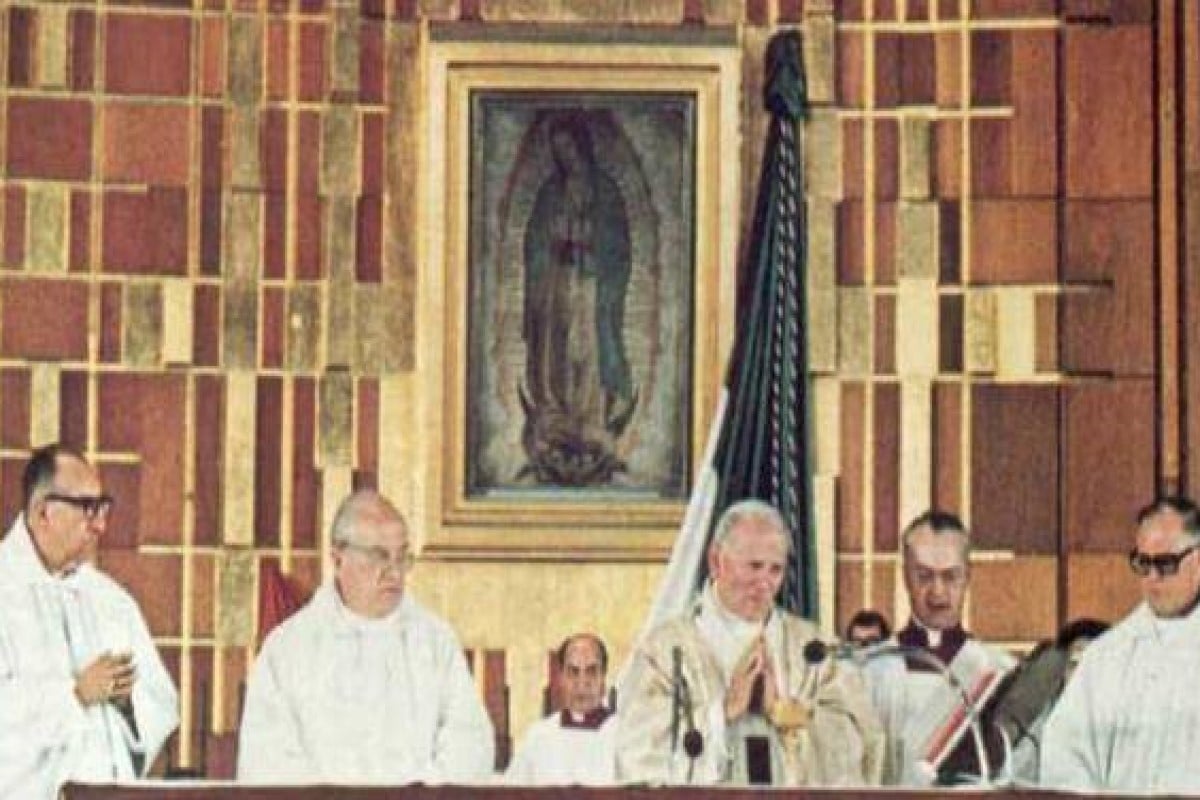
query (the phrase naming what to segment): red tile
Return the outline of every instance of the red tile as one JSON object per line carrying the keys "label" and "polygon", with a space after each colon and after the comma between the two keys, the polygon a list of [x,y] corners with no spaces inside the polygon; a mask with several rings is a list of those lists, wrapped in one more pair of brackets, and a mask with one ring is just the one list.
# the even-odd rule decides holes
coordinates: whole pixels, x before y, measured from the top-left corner
{"label": "red tile", "polygon": [[226,23],[224,18],[210,16],[204,18],[201,23],[201,31],[202,39],[200,57],[200,93],[204,98],[218,99],[224,96],[226,84],[225,75]]}
{"label": "red tile", "polygon": [[879,33],[875,38],[875,107],[880,108],[893,108],[900,103],[901,51],[901,35],[893,33]]}
{"label": "red tile", "polygon": [[357,201],[356,260],[356,279],[364,283],[379,283],[382,279],[381,249],[382,245],[382,196],[361,196]]}
{"label": "red tile", "polygon": [[954,513],[961,513],[961,435],[962,392],[958,384],[935,383],[933,389],[933,502],[935,507]]}
{"label": "red tile", "polygon": [[877,295],[874,299],[875,306],[874,369],[876,375],[893,375],[895,371],[896,334],[895,325],[895,296],[883,295]]}
{"label": "red tile", "polygon": [[60,440],[79,449],[84,449],[88,441],[88,421],[90,404],[89,385],[89,377],[86,372],[69,370],[61,372],[60,383]]}
{"label": "red tile", "polygon": [[27,449],[31,446],[30,437],[31,411],[31,380],[28,371],[24,369],[0,369],[0,446],[15,449]]}
{"label": "red tile", "polygon": [[194,541],[198,544],[209,545],[218,543],[222,540],[221,521],[221,459],[224,430],[223,410],[224,406],[223,377],[212,375],[198,375],[195,379],[195,433],[194,460],[195,466]]}
{"label": "red tile", "polygon": [[121,284],[113,282],[106,282],[101,285],[100,304],[100,335],[98,345],[98,354],[102,363],[120,363],[122,356],[121,336],[122,330],[122,311],[123,289]]}
{"label": "red tile", "polygon": [[266,47],[266,95],[271,100],[287,100],[289,95],[289,41],[290,23],[284,20],[270,20],[267,24]]}
{"label": "red tile", "polygon": [[323,259],[322,234],[324,226],[323,221],[323,202],[316,194],[301,194],[296,201],[296,236],[295,277],[300,280],[316,280],[323,277]]}
{"label": "red tile", "polygon": [[359,32],[359,42],[360,52],[359,73],[360,103],[382,104],[385,102],[386,70],[384,26],[380,23],[367,21],[361,24]]}
{"label": "red tile", "polygon": [[221,263],[223,220],[223,198],[221,189],[201,190],[200,217],[200,274],[207,276],[219,276],[221,271]]}
{"label": "red tile", "polygon": [[187,190],[183,188],[164,188],[152,186],[144,193],[124,192],[106,192],[104,197],[103,250],[105,272],[111,273],[181,275],[186,273],[187,231]]}
{"label": "red tile", "polygon": [[12,268],[21,268],[24,262],[25,252],[25,229],[26,215],[25,192],[22,186],[11,184],[5,187],[4,208],[4,224],[3,265]]}
{"label": "red tile", "polygon": [[362,378],[357,383],[357,401],[356,405],[357,425],[357,457],[355,463],[360,471],[374,476],[378,471],[379,403],[379,380],[370,378]]}
{"label": "red tile", "polygon": [[317,524],[322,502],[320,477],[314,463],[316,448],[316,392],[314,380],[307,378],[295,378],[293,385],[293,412],[294,416],[292,428],[293,441],[292,540],[296,547],[315,547],[319,539]]}
{"label": "red tile", "polygon": [[88,289],[86,284],[72,281],[45,279],[30,279],[10,277],[0,285],[0,318],[5,322],[0,329],[0,353],[10,358],[84,360],[87,356]]}
{"label": "red tile", "polygon": [[102,108],[105,149],[101,170],[104,180],[161,185],[183,186],[189,182],[190,152],[190,110],[187,106],[137,103],[113,103]]}
{"label": "red tile", "polygon": [[265,277],[269,279],[282,279],[286,276],[287,198],[286,193],[267,193],[264,198],[263,210],[264,218],[263,267]]}
{"label": "red tile", "polygon": [[23,500],[22,495],[22,476],[27,458],[23,453],[19,458],[0,458],[0,512],[5,520],[13,520],[21,510]]}
{"label": "red tile", "polygon": [[9,9],[8,18],[8,62],[7,81],[9,86],[16,88],[24,88],[32,85],[32,55],[36,48],[35,14],[32,9],[17,6]]}
{"label": "red tile", "polygon": [[131,593],[141,609],[151,633],[155,636],[176,636],[180,635],[181,570],[180,555],[151,554],[134,550],[102,550],[99,562],[101,568]]}
{"label": "red tile", "polygon": [[71,272],[88,272],[91,265],[91,197],[88,191],[72,191],[70,197],[70,222],[68,264]]}
{"label": "red tile", "polygon": [[142,471],[138,465],[123,463],[100,463],[98,469],[105,491],[115,499],[106,531],[101,541],[102,551],[137,548],[139,542],[139,533],[141,529],[140,512],[141,479]]}
{"label": "red tile", "polygon": [[283,430],[281,412],[283,387],[280,377],[260,376],[257,381],[256,406],[254,495],[254,542],[257,547],[269,547],[278,546],[280,539],[281,469],[281,458]]}
{"label": "red tile", "polygon": [[91,177],[91,157],[93,122],[92,107],[87,101],[10,97],[8,101],[7,150],[9,177],[22,177],[71,180],[86,180]]}
{"label": "red tile", "polygon": [[922,33],[903,35],[899,42],[899,88],[900,102],[905,105],[918,104],[934,104],[936,100],[936,87],[937,73],[935,40],[933,34]]}
{"label": "red tile", "polygon": [[864,385],[847,381],[842,384],[841,392],[840,469],[837,486],[838,511],[837,532],[837,552],[861,552],[863,548],[863,502],[864,450],[866,438],[865,401]]}
{"label": "red tile", "polygon": [[106,40],[105,87],[108,92],[122,94],[184,96],[190,93],[191,67],[191,18],[179,16],[157,16],[141,13],[111,13],[106,17],[105,32]]}
{"label": "red tile", "polygon": [[72,90],[83,92],[90,91],[94,84],[96,28],[96,16],[91,10],[72,10],[69,17],[70,57],[69,85]]}
{"label": "red tile", "polygon": [[286,293],[284,289],[273,287],[267,287],[263,289],[262,320],[262,327],[261,331],[262,345],[261,361],[263,366],[269,368],[282,368],[286,339]]}
{"label": "red tile", "polygon": [[386,120],[383,114],[368,113],[362,116],[362,157],[361,190],[364,195],[382,195],[386,181],[386,159],[385,150]]}
{"label": "red tile", "polygon": [[895,384],[877,384],[875,390],[874,413],[874,459],[873,470],[874,540],[876,551],[895,551],[901,522],[899,515],[900,434],[901,402],[899,387]]}
{"label": "red tile", "polygon": [[287,186],[287,136],[288,114],[285,109],[278,107],[267,107],[262,114],[260,126],[260,146],[263,189],[270,192],[285,193]]}
{"label": "red tile", "polygon": [[322,101],[326,99],[327,85],[327,41],[328,33],[326,24],[322,22],[304,22],[299,25],[298,46],[295,56],[297,61],[297,80],[299,99],[306,101]]}
{"label": "red tile", "polygon": [[971,41],[972,84],[971,105],[988,106],[1007,106],[1012,104],[1012,38],[1008,31],[973,31]]}
{"label": "red tile", "polygon": [[219,367],[221,350],[220,331],[220,319],[221,297],[219,288],[211,285],[197,285],[194,290],[193,315],[193,350],[192,359],[195,366]]}

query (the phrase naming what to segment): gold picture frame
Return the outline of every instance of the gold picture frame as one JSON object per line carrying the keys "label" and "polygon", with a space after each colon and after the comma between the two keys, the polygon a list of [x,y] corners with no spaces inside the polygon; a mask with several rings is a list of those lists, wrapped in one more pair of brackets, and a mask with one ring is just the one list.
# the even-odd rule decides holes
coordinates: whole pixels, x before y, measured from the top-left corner
{"label": "gold picture frame", "polygon": [[[486,39],[459,25],[428,29],[424,103],[426,114],[417,331],[419,339],[416,382],[422,397],[424,555],[435,559],[654,560],[665,556],[678,529],[717,402],[733,329],[741,169],[738,123],[741,52],[732,28],[635,37],[623,30],[480,28]],[[582,350],[579,372],[594,371],[589,384],[562,366],[561,324],[578,331],[602,331],[614,308],[600,268],[589,279],[571,278],[593,294],[565,294],[546,309],[532,298],[553,297],[532,276],[555,274],[534,266],[534,227],[551,225],[545,211],[531,211],[534,194],[547,209],[571,203],[560,197],[546,203],[533,177],[518,201],[519,164],[534,164],[537,141],[540,176],[579,154],[612,160],[608,172],[620,173],[622,163],[658,162],[647,140],[685,155],[670,162],[682,179],[679,208],[654,207],[627,181],[611,191],[625,190],[623,242],[635,252],[626,266],[613,330],[641,330],[632,320],[652,283],[664,309],[654,320],[663,332],[637,349],[669,375],[683,375],[682,387],[639,379],[635,352],[626,361],[626,385],[612,388],[625,352],[622,338],[594,340]],[[665,236],[688,228],[685,264],[656,265],[653,277],[640,279],[637,229],[653,217]],[[599,414],[597,442],[621,442],[577,460],[578,442],[547,444],[538,438],[552,406],[580,426],[584,408]],[[480,399],[480,385],[496,392],[494,425]],[[601,222],[589,222],[586,247],[601,251]],[[677,432],[663,433],[672,422],[667,406],[690,411]],[[489,247],[525,267],[492,268]],[[527,203],[506,229],[496,209]],[[535,348],[555,381],[530,373]],[[677,259],[680,242],[668,242],[657,250]],[[642,424],[641,435],[623,433],[631,417]],[[493,244],[496,231],[514,231],[503,244]],[[561,132],[573,124],[584,131],[572,139]],[[497,203],[492,188],[502,183],[506,195]],[[553,331],[537,339],[531,329]],[[652,176],[674,174],[665,166]],[[665,436],[676,450],[657,441]]]}

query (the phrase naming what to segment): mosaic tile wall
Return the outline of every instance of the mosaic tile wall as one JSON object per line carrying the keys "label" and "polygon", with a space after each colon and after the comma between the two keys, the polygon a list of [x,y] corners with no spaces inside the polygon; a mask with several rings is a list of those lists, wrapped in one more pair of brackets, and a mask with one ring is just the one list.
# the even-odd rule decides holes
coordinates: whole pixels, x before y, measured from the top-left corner
{"label": "mosaic tile wall", "polygon": [[[745,54],[743,180],[746,209],[756,180],[762,52],[778,25],[804,28],[813,112],[807,128],[811,271],[809,285],[816,493],[826,627],[871,604],[901,619],[906,612],[896,573],[896,533],[904,520],[934,501],[969,518],[980,549],[970,620],[979,634],[1018,646],[1050,634],[1064,617],[1121,614],[1135,595],[1122,563],[1131,515],[1160,479],[1156,410],[1156,119],[1154,2],[679,0],[167,0],[146,3],[9,1],[0,13],[0,504],[6,521],[17,510],[19,472],[28,447],[60,437],[88,449],[118,501],[99,560],[138,597],[188,702],[172,763],[196,765],[209,744],[200,731],[230,732],[256,639],[260,566],[277,564],[303,593],[320,581],[322,536],[333,505],[353,485],[380,485],[405,508],[421,478],[407,472],[403,453],[419,435],[401,415],[419,391],[412,378],[421,333],[410,324],[420,271],[416,243],[423,27],[427,22],[738,25]],[[573,628],[594,627],[625,653],[654,591],[660,564],[427,563],[414,574],[415,592],[452,620],[469,646],[505,649],[515,734],[539,714],[546,650]],[[555,609],[530,623],[528,608]]]}

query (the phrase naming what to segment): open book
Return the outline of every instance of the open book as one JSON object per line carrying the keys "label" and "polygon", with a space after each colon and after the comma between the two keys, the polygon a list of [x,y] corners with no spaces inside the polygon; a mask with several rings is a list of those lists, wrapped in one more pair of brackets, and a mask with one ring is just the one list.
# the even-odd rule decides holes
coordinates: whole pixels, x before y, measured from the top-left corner
{"label": "open book", "polygon": [[974,744],[968,740],[973,719],[981,719],[1008,670],[989,659],[987,652],[981,648],[965,647],[948,666],[949,674],[929,696],[920,720],[918,768],[931,780],[952,764],[955,773],[980,772]]}

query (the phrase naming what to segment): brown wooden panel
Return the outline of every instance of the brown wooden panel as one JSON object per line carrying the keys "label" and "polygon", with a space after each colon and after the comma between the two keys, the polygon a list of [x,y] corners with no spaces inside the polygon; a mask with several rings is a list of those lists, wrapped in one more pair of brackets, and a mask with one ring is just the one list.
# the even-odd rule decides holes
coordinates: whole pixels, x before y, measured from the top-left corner
{"label": "brown wooden panel", "polygon": [[1068,202],[1065,215],[1064,279],[1086,283],[1063,296],[1061,325],[1063,369],[1070,372],[1092,372],[1109,371],[1122,375],[1148,375],[1154,367],[1154,285],[1153,276],[1154,240],[1153,210],[1149,201]]}
{"label": "brown wooden panel", "polygon": [[983,119],[972,119],[969,125],[970,132],[971,186],[973,197],[978,198],[1010,197],[1013,193],[1012,178],[1014,157],[1012,139],[1012,121],[1008,119]]}
{"label": "brown wooden panel", "polygon": [[1058,240],[1057,227],[1057,208],[1054,200],[977,200],[973,205],[970,282],[974,284],[1035,283],[1053,283],[1057,277]]}
{"label": "brown wooden panel", "polygon": [[836,45],[838,56],[838,65],[836,77],[838,102],[841,106],[861,108],[864,104],[865,93],[864,68],[864,36],[856,31],[839,30],[836,39]]}
{"label": "brown wooden panel", "polygon": [[933,459],[933,503],[937,508],[954,513],[960,513],[961,491],[962,390],[958,384],[938,383],[933,386],[933,417],[932,422],[934,446]]}
{"label": "brown wooden panel", "polygon": [[31,380],[29,370],[22,368],[0,369],[0,446],[16,449],[26,449],[30,447],[31,400]]}
{"label": "brown wooden panel", "polygon": [[[937,54],[934,35],[930,33],[916,33],[901,36],[899,42],[899,92],[900,102],[905,105],[919,104],[924,105],[933,104],[937,97]],[[910,7],[910,14],[916,10]]]}
{"label": "brown wooden panel", "polygon": [[1128,549],[1136,511],[1152,497],[1155,491],[1154,387],[1150,380],[1125,379],[1101,383],[1069,384],[1063,388],[1064,452],[1062,496],[1065,507],[1065,537],[1071,552],[1123,552]]}
{"label": "brown wooden panel", "polygon": [[101,550],[98,560],[99,566],[131,592],[141,609],[152,634],[156,636],[179,636],[181,629],[180,589],[181,583],[181,569],[180,556],[173,554],[151,554],[130,549]]}
{"label": "brown wooden panel", "polygon": [[[1072,553],[1067,559],[1067,590],[1065,619],[1070,620],[1082,617],[1092,617],[1114,623],[1125,616],[1141,599],[1136,576],[1129,569],[1126,554],[1122,552],[1112,554],[1092,554]],[[1133,542],[1132,524],[1127,543],[1127,547]]]}
{"label": "brown wooden panel", "polygon": [[1012,94],[1013,116],[1010,129],[1012,145],[1017,156],[1012,163],[1012,184],[1015,195],[1056,196],[1059,188],[1058,155],[1059,117],[1058,88],[1058,41],[1056,31],[1024,30],[1012,32],[1012,63],[1013,73]]}
{"label": "brown wooden panel", "polygon": [[876,550],[895,551],[900,523],[899,517],[899,473],[901,440],[900,423],[900,390],[897,384],[877,384],[875,388],[874,413],[874,459],[873,470],[874,542]]}
{"label": "brown wooden panel", "polygon": [[973,565],[970,599],[970,617],[972,631],[981,638],[1011,641],[1030,641],[1053,637],[1058,627],[1057,558],[1043,557],[1023,557],[1008,561],[981,562]]}
{"label": "brown wooden panel", "polygon": [[888,295],[877,295],[874,299],[875,307],[874,368],[876,375],[889,375],[895,373],[896,333],[895,326],[895,297]]}
{"label": "brown wooden panel", "polygon": [[840,413],[840,471],[837,484],[838,512],[837,531],[837,551],[842,552],[861,551],[863,540],[863,486],[865,434],[865,388],[861,383],[845,382],[841,384]]}
{"label": "brown wooden panel", "polygon": [[1000,30],[984,30],[971,33],[971,71],[972,81],[971,104],[975,106],[1011,106],[1013,92],[1012,81],[1012,32]]}
{"label": "brown wooden panel", "polygon": [[962,76],[961,61],[962,51],[960,30],[950,32],[940,32],[935,35],[936,81],[936,104],[941,108],[960,108],[962,100],[961,80]]}
{"label": "brown wooden panel", "polygon": [[902,37],[896,33],[877,33],[874,39],[875,47],[875,90],[874,105],[878,108],[892,108],[900,104],[901,42]]}
{"label": "brown wooden panel", "polygon": [[979,546],[991,549],[1011,549],[1021,553],[1054,554],[1058,548],[1058,388],[1053,386],[990,385],[976,385],[972,391],[971,504],[972,535]]}
{"label": "brown wooden panel", "polygon": [[1070,26],[1065,29],[1065,92],[1070,101],[1066,105],[1065,179],[1068,197],[1146,197],[1152,193],[1154,165],[1154,67],[1152,31],[1145,25],[1114,26]]}
{"label": "brown wooden panel", "polygon": [[933,190],[936,197],[943,199],[958,199],[961,195],[962,163],[962,132],[960,123],[956,120],[948,119],[934,120],[932,128],[933,164]]}
{"label": "brown wooden panel", "polygon": [[963,370],[963,299],[961,295],[944,295],[939,298],[939,353],[938,358],[939,370],[944,373],[957,373]]}
{"label": "brown wooden panel", "polygon": [[282,440],[284,434],[281,414],[283,386],[280,378],[272,376],[259,376],[256,382],[255,441],[254,541],[257,546],[278,546],[280,539]]}

